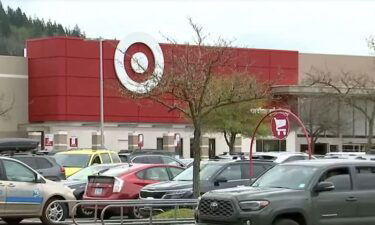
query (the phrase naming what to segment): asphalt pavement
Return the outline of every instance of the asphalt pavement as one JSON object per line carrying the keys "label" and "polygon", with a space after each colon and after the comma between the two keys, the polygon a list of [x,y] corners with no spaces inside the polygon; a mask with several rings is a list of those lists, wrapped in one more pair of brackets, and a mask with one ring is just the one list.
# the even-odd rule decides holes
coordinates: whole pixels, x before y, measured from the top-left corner
{"label": "asphalt pavement", "polygon": [[[43,224],[39,219],[35,218],[36,219],[26,219],[21,222],[22,225],[43,225]],[[87,218],[85,223],[84,222],[85,219],[77,219],[77,222],[80,224],[95,224],[94,222],[87,223]],[[70,219],[65,222],[61,224],[68,225],[74,224],[71,219]],[[3,225],[3,224],[5,225],[6,223],[0,220],[0,224]],[[97,224],[101,224],[99,219]]]}
{"label": "asphalt pavement", "polygon": [[[21,225],[43,225],[43,223],[38,219],[26,219],[21,222]],[[99,219],[96,224],[94,221],[89,221],[86,219],[78,219],[76,220],[78,224],[84,224],[97,225],[101,225],[101,223]],[[61,224],[66,225],[72,225],[74,224],[71,219],[69,219],[63,223]],[[112,222],[108,221],[108,224],[120,224],[120,222],[118,220],[114,223],[110,223]],[[0,225],[5,225],[6,223],[0,220]],[[195,224],[191,224],[189,225],[193,225]]]}

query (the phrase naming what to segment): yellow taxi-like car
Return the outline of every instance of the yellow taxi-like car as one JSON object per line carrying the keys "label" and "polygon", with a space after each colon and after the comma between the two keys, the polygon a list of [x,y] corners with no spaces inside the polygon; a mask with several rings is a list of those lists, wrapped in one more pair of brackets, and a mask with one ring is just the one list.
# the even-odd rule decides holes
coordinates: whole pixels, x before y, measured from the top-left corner
{"label": "yellow taxi-like car", "polygon": [[73,190],[64,186],[63,184],[51,181],[44,178],[29,166],[17,160],[6,157],[0,157],[0,187],[0,218],[8,224],[19,224],[24,218],[40,218],[43,224],[50,225],[59,224],[71,215],[73,204],[60,202],[56,202],[56,200],[76,200],[73,194]]}
{"label": "yellow taxi-like car", "polygon": [[77,172],[83,168],[96,164],[109,163],[120,163],[121,161],[117,153],[113,151],[109,150],[96,150],[87,149],[83,150],[72,150],[56,153],[54,156],[58,164],[59,164],[65,168],[65,172],[66,178]]}

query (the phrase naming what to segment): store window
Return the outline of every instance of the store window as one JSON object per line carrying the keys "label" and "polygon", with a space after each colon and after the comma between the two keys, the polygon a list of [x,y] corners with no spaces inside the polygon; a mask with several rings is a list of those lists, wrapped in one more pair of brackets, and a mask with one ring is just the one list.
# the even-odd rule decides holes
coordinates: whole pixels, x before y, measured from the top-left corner
{"label": "store window", "polygon": [[263,140],[261,139],[256,141],[256,151],[258,152],[262,152],[279,151],[286,151],[286,140]]}
{"label": "store window", "polygon": [[342,151],[345,152],[361,152],[365,151],[365,147],[364,144],[346,144],[342,145]]}
{"label": "store window", "polygon": [[163,150],[163,138],[157,138],[157,150]]}
{"label": "store window", "polygon": [[209,157],[210,159],[215,158],[216,154],[216,141],[213,137],[212,140],[210,137],[209,142]]}

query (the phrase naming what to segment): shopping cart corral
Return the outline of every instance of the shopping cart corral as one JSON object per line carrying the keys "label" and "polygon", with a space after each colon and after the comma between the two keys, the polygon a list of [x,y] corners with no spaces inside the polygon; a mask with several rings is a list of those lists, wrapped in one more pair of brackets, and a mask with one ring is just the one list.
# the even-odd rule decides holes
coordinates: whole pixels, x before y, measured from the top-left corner
{"label": "shopping cart corral", "polygon": [[[139,224],[195,224],[194,216],[190,216],[186,218],[179,217],[179,209],[190,209],[194,210],[197,206],[198,200],[196,199],[137,199],[135,200],[114,200],[110,201],[104,200],[78,200],[74,201],[58,200],[56,202],[68,203],[74,205],[72,215],[75,215],[78,207],[87,208],[94,210],[94,215],[92,218],[78,219],[74,216],[72,218],[72,224],[80,225],[83,224],[91,224],[114,225],[121,224],[125,225],[130,224],[134,225]],[[133,208],[136,207],[144,212],[147,216],[141,219],[128,219],[124,213],[124,208]],[[166,218],[158,218],[157,216],[161,211],[161,209],[168,209],[171,215]],[[119,214],[110,219],[106,219],[106,213],[115,209]],[[66,222],[61,223],[66,225]]]}

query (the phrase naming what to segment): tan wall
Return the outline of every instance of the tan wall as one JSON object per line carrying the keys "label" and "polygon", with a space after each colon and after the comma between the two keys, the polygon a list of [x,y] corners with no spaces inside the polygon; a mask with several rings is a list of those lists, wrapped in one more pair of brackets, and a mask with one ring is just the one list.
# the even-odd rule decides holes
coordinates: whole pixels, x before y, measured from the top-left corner
{"label": "tan wall", "polygon": [[21,137],[25,136],[25,132],[18,132],[18,126],[28,122],[28,95],[27,62],[26,58],[22,57],[4,56],[0,56],[0,110],[8,107],[12,105],[11,110],[6,114],[0,117],[0,137]]}
{"label": "tan wall", "polygon": [[307,77],[306,73],[311,72],[313,68],[337,74],[337,75],[341,73],[341,71],[357,73],[361,73],[372,74],[375,72],[375,57],[365,56],[356,56],[338,55],[316,54],[311,54],[299,53],[299,84],[303,84],[303,82]]}

